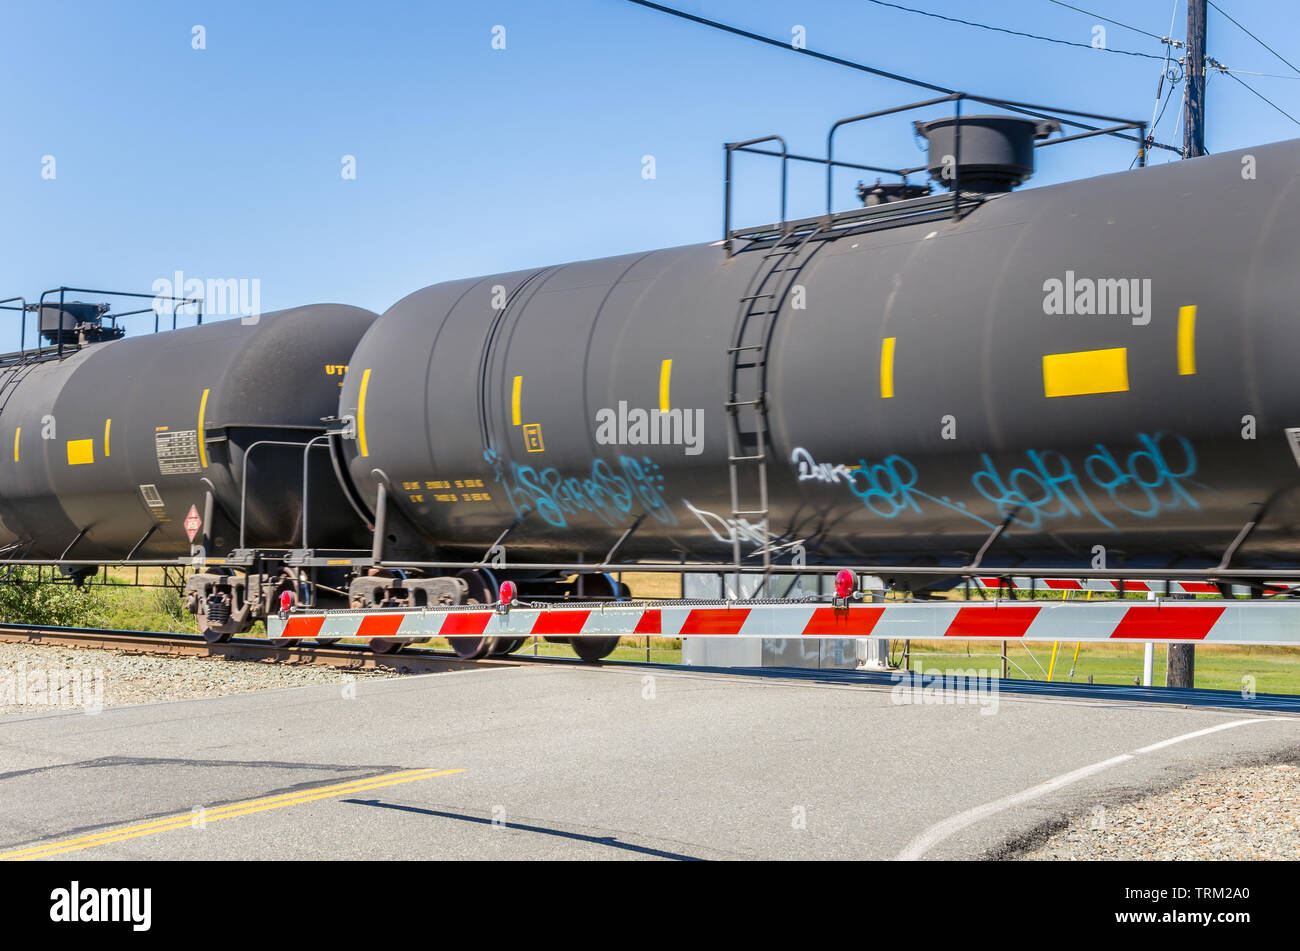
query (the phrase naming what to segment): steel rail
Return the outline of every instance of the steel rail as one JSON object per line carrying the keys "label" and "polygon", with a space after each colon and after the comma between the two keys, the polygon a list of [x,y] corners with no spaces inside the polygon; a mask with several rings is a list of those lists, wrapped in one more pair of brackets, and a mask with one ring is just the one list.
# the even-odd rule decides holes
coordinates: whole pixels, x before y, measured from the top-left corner
{"label": "steel rail", "polygon": [[[464,660],[449,652],[410,648],[397,655],[373,655],[362,645],[333,648],[276,648],[268,640],[244,639],[211,646],[198,635],[0,624],[0,642],[88,647],[158,653],[163,649],[174,656],[222,656],[234,660],[311,662],[350,670],[387,669],[403,673],[434,672],[520,666],[591,667],[575,658],[514,655],[500,659]],[[1277,715],[1300,715],[1300,697],[1278,694],[1243,696],[1239,692],[1197,688],[1165,688],[994,678],[1001,693],[1088,702],[1228,710]],[[970,686],[956,683],[960,678],[938,670],[927,673],[900,670],[891,672],[787,668],[725,668],[636,661],[602,661],[600,666],[649,669],[761,681],[779,680],[814,685],[849,684],[892,691],[900,682],[915,689],[955,690]]]}
{"label": "steel rail", "polygon": [[408,649],[394,655],[374,654],[364,645],[314,646],[308,643],[277,646],[268,639],[238,638],[222,643],[210,644],[199,635],[4,624],[0,626],[0,643],[21,643],[130,651],[181,657],[216,657],[247,662],[279,662],[300,665],[328,666],[349,670],[387,669],[402,672],[441,672],[491,666],[515,666],[512,661],[503,659],[470,661],[457,657],[454,652],[423,649]]}

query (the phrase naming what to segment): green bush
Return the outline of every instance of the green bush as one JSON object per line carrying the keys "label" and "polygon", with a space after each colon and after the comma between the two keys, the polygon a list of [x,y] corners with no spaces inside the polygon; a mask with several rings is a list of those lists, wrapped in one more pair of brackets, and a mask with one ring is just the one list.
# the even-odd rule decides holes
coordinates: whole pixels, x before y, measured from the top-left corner
{"label": "green bush", "polygon": [[97,589],[91,586],[78,587],[68,582],[38,582],[35,570],[27,568],[15,568],[4,583],[0,583],[0,623],[73,627],[98,625],[103,599]]}
{"label": "green bush", "polygon": [[156,588],[136,587],[116,581],[101,587],[103,627],[115,630],[144,631],[163,633],[195,633],[197,629],[194,617],[185,609],[183,596],[173,588]]}

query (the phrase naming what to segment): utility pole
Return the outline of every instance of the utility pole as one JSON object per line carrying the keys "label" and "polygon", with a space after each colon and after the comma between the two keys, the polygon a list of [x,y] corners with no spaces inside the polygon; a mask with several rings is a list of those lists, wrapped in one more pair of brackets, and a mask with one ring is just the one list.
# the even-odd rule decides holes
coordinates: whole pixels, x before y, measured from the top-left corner
{"label": "utility pole", "polygon": [[[1207,0],[1187,0],[1187,34],[1185,71],[1186,80],[1185,95],[1186,122],[1184,133],[1183,159],[1204,155]],[[1167,655],[1167,687],[1194,687],[1195,648],[1190,644],[1170,644]]]}
{"label": "utility pole", "polygon": [[1183,154],[1184,159],[1204,155],[1206,32],[1207,0],[1188,0],[1186,56],[1185,73],[1186,77],[1185,98],[1186,118]]}

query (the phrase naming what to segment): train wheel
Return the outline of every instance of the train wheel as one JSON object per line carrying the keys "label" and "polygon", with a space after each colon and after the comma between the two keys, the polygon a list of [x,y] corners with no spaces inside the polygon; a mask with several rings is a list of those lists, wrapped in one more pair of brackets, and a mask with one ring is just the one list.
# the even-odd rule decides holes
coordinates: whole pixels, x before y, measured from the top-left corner
{"label": "train wheel", "polygon": [[[464,569],[456,575],[467,582],[466,604],[494,604],[498,598],[499,586],[496,577],[486,569]],[[484,636],[448,637],[447,641],[460,659],[472,660],[479,659],[501,652],[501,647],[507,643],[505,639]]]}
{"label": "train wheel", "polygon": [[[580,594],[578,579],[572,582],[569,592],[569,596],[576,599],[584,599],[590,597],[601,599],[624,600],[631,596],[628,586],[615,580],[609,573],[588,574],[582,581]],[[577,637],[568,638],[546,638],[550,642],[569,643],[579,658],[588,663],[595,663],[605,658],[616,648],[620,639],[618,636],[600,637]]]}
{"label": "train wheel", "polygon": [[206,643],[213,644],[225,643],[230,640],[233,634],[227,631],[222,631],[214,627],[207,626],[200,622],[200,632]]}
{"label": "train wheel", "polygon": [[491,652],[491,656],[506,656],[520,649],[528,638],[525,637],[519,637],[515,638],[494,638],[498,643],[496,648]]}
{"label": "train wheel", "polygon": [[596,663],[608,656],[618,645],[620,639],[617,635],[607,637],[573,637],[570,642],[573,649],[584,662]]}
{"label": "train wheel", "polygon": [[498,639],[491,637],[450,637],[446,638],[459,658],[469,660],[481,659],[495,652]]}
{"label": "train wheel", "polygon": [[284,649],[294,647],[300,643],[300,639],[277,638],[269,639],[270,645],[278,649]]}
{"label": "train wheel", "polygon": [[337,644],[340,638],[334,637],[319,637],[314,639],[319,646],[331,646]]}
{"label": "train wheel", "polygon": [[377,654],[386,655],[396,654],[404,648],[406,642],[382,638],[373,638],[369,644],[371,651]]}

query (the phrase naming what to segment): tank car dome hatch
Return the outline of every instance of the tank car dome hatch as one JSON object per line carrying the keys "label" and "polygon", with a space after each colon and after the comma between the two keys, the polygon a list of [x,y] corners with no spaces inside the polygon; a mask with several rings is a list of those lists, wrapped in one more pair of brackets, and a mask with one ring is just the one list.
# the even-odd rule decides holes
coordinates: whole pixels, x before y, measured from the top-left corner
{"label": "tank car dome hatch", "polygon": [[114,323],[105,323],[105,317],[110,309],[109,303],[94,304],[77,301],[59,304],[43,304],[36,308],[39,312],[39,332],[46,342],[53,344],[77,345],[121,338],[125,331]]}
{"label": "tank car dome hatch", "polygon": [[[1034,171],[1034,142],[1062,130],[1055,119],[1039,119],[1002,115],[973,115],[914,122],[915,131],[928,141],[928,168],[932,179],[950,189],[957,182],[964,191],[992,193],[1007,192],[1029,179]],[[960,128],[960,145],[958,150],[957,135],[958,124]]]}

